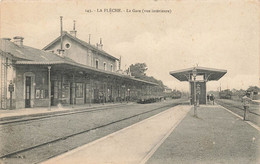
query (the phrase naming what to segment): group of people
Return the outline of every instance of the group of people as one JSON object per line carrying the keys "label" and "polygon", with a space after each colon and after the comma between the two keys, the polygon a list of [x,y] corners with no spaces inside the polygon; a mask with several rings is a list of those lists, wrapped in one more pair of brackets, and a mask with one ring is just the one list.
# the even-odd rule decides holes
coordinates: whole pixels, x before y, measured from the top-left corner
{"label": "group of people", "polygon": [[207,102],[212,102],[213,106],[214,104],[214,102],[215,98],[213,94],[209,94],[208,96],[207,94]]}
{"label": "group of people", "polygon": [[[248,93],[242,97],[241,101],[244,109],[244,113],[243,120],[248,120],[249,108],[251,100],[252,102],[251,95],[252,94]],[[208,94],[207,97],[207,101],[209,104],[211,101],[214,106],[214,102],[215,98],[213,94]]]}

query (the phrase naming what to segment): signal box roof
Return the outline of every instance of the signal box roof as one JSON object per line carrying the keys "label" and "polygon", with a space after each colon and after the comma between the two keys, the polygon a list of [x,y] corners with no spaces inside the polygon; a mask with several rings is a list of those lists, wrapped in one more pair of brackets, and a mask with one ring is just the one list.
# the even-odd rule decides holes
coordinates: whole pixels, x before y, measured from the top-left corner
{"label": "signal box roof", "polygon": [[[199,67],[200,66],[196,67],[197,73],[197,75],[205,75],[206,82],[207,81],[209,81],[218,80],[227,73],[227,70],[217,69],[213,68]],[[171,71],[170,74],[171,75],[180,81],[189,81],[189,78],[193,71],[194,67],[186,69],[184,69],[175,71]]]}

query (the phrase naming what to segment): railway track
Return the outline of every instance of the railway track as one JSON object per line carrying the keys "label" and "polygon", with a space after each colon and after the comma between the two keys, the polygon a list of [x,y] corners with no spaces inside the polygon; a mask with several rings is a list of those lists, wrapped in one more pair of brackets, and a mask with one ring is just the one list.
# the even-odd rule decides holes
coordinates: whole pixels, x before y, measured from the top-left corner
{"label": "railway track", "polygon": [[[241,107],[243,106],[239,106],[227,103],[221,101],[217,101],[217,103],[224,106],[228,108],[231,108],[229,107],[238,109],[242,111],[243,111],[245,110]],[[252,111],[251,112],[249,108],[249,113],[253,114],[257,116],[260,116],[260,114],[256,113]]]}
{"label": "railway track", "polygon": [[[31,150],[37,148],[39,148],[46,145],[53,144],[60,141],[75,137],[81,134],[87,133],[93,130],[97,130],[97,129],[101,128],[114,124],[136,117],[149,113],[159,110],[164,108],[165,110],[171,107],[178,106],[176,105],[184,104],[184,102],[178,102],[180,103],[175,103],[163,106],[147,111],[139,113],[123,118],[117,120],[101,125],[94,127],[95,128],[86,129],[64,136],[51,140],[35,145],[23,149],[12,151],[14,152],[3,153],[0,157],[0,159],[8,158]],[[81,111],[84,112],[90,112],[88,111]],[[100,110],[105,110],[103,109],[97,109]],[[96,110],[91,110],[94,111]],[[68,114],[70,113],[65,113]],[[80,113],[79,111],[78,113]],[[28,121],[27,119],[26,121]]]}
{"label": "railway track", "polygon": [[103,110],[119,108],[120,107],[125,106],[125,104],[120,104],[118,105],[109,106],[101,107],[95,107],[91,109],[87,108],[88,109],[80,109],[72,111],[64,112],[63,113],[51,114],[40,116],[32,116],[26,117],[25,115],[25,118],[15,119],[4,121],[0,121],[0,125],[12,124],[17,123],[30,123],[32,121],[44,119],[46,119],[50,118],[63,116],[76,114],[83,113],[99,111]]}

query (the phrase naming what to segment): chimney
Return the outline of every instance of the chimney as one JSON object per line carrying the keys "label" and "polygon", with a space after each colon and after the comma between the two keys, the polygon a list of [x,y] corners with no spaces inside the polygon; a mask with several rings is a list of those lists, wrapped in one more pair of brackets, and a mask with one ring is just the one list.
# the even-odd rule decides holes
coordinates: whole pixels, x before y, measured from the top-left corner
{"label": "chimney", "polygon": [[121,57],[120,55],[119,62],[119,70],[121,70]]}
{"label": "chimney", "polygon": [[100,44],[99,44],[101,51],[103,47],[102,41],[102,38],[100,38]]}
{"label": "chimney", "polygon": [[73,30],[71,31],[70,32],[71,35],[75,37],[76,37],[77,30],[76,32],[75,27],[75,25],[76,21],[74,19],[73,24]]}
{"label": "chimney", "polygon": [[64,17],[60,16],[60,36],[61,34],[60,38],[61,36],[60,43],[61,41],[60,45],[60,49],[57,50],[60,56],[63,57],[64,57],[63,41],[63,27],[62,18]]}
{"label": "chimney", "polygon": [[61,38],[61,42],[60,46],[61,46],[60,50],[63,50],[63,37],[62,39],[63,31],[63,27],[62,18],[64,17],[60,16],[60,28],[61,28],[60,32]]}
{"label": "chimney", "polygon": [[96,43],[96,47],[101,50],[102,50],[103,46],[102,42],[102,38],[100,38],[100,43]]}
{"label": "chimney", "polygon": [[24,38],[20,36],[16,36],[12,39],[14,39],[14,43],[19,46],[22,47],[23,45],[23,40]]}

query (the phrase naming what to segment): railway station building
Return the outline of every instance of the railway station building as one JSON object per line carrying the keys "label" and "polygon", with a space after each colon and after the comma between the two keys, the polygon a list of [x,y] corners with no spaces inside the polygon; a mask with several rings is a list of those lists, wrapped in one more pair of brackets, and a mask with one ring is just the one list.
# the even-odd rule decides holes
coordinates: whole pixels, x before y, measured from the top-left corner
{"label": "railway station building", "polygon": [[[14,37],[12,41],[10,38],[3,38],[0,40],[1,82],[0,109],[7,109],[55,106],[59,104],[65,105],[115,102],[130,101],[136,100],[145,95],[150,95],[152,91],[156,90],[157,84],[135,78],[128,74],[121,73],[118,69],[119,60],[102,49],[102,42],[94,46],[77,38],[75,29],[70,33],[63,31],[61,35],[41,50],[23,44],[24,37]],[[10,85],[14,86],[13,92],[10,92]]]}

